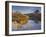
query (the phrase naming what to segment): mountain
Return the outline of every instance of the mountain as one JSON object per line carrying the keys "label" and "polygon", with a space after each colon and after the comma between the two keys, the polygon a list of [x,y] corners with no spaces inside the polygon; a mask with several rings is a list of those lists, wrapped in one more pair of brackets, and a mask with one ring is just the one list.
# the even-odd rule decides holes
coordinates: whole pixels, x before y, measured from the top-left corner
{"label": "mountain", "polygon": [[[41,21],[41,13],[35,13],[37,12],[25,14],[23,14],[29,16],[29,20],[36,20]],[[19,12],[12,12],[12,16],[15,16],[16,14],[17,13],[22,14]]]}
{"label": "mountain", "polygon": [[41,21],[41,12],[40,14],[36,13],[31,13],[27,14],[23,14],[29,16],[30,21],[32,19],[33,20],[37,20]]}

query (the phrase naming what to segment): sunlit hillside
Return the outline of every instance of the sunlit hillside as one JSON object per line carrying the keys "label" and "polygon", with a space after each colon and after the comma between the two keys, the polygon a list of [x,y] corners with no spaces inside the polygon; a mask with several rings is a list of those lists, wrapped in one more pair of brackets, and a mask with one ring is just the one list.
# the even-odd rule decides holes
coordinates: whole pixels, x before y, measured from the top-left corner
{"label": "sunlit hillside", "polygon": [[26,24],[28,21],[29,17],[26,15],[19,13],[14,13],[16,12],[12,13],[12,22],[14,22],[15,26],[18,28],[22,25]]}

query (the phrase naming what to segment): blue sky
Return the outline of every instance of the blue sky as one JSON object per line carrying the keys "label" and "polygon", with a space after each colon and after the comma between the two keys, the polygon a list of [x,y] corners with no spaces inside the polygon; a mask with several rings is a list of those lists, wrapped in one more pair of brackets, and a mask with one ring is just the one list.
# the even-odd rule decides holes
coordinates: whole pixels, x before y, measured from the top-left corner
{"label": "blue sky", "polygon": [[41,7],[35,7],[31,6],[33,7],[29,6],[12,6],[12,11],[14,12],[18,11],[22,13],[26,13],[24,14],[28,13],[32,13],[37,10],[41,11]]}

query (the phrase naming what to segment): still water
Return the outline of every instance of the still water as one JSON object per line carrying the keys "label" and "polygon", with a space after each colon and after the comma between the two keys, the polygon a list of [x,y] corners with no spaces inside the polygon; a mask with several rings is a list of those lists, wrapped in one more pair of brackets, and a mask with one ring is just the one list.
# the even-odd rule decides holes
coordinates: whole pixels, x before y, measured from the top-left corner
{"label": "still water", "polygon": [[22,28],[16,29],[13,25],[12,27],[12,31],[16,31],[25,30],[37,30],[41,29],[41,22],[40,21],[30,20],[29,19],[28,23],[27,23],[21,27]]}

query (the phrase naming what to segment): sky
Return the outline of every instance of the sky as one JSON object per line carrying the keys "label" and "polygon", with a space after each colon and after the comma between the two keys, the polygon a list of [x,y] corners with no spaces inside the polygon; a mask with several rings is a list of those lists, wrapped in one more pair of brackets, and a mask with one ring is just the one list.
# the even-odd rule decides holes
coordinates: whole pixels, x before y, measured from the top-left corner
{"label": "sky", "polygon": [[32,13],[37,10],[41,11],[41,7],[37,7],[29,6],[12,6],[12,11],[14,12],[18,11],[24,14],[31,13]]}

